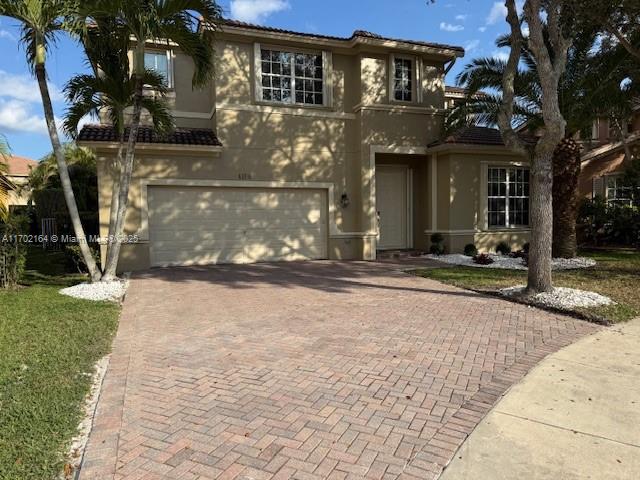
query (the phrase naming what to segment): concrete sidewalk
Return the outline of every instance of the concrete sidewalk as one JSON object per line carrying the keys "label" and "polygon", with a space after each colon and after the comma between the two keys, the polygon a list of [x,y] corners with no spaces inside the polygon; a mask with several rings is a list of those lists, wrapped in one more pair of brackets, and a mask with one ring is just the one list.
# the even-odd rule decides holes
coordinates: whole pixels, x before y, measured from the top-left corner
{"label": "concrete sidewalk", "polygon": [[636,479],[640,478],[640,318],[623,325],[600,331],[573,344],[548,357],[518,384],[514,386],[482,421],[458,451],[439,480],[486,479],[496,480],[503,479]]}

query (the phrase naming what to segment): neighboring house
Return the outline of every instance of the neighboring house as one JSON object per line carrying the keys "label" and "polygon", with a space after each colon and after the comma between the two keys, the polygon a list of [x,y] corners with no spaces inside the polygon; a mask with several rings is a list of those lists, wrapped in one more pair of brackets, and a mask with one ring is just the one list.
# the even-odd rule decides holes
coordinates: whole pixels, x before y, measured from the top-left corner
{"label": "neighboring house", "polygon": [[[358,30],[349,38],[297,33],[227,20],[216,37],[216,74],[207,89],[191,90],[192,63],[176,48],[160,43],[146,55],[145,63],[166,75],[178,129],[162,139],[145,126],[140,132],[125,232],[138,237],[138,242],[123,246],[120,270],[135,270],[158,266],[310,259],[375,259],[378,251],[394,249],[428,249],[430,233],[443,232],[449,251],[461,251],[465,244],[473,242],[482,250],[493,249],[501,240],[519,248],[528,238],[529,170],[526,162],[505,148],[496,130],[473,128],[441,141],[445,104],[445,72],[464,51],[458,47],[419,41],[393,39]],[[106,238],[113,178],[112,162],[117,146],[114,128],[106,124],[85,126],[79,134],[80,143],[97,151],[101,232]]]}
{"label": "neighboring house", "polygon": [[16,187],[4,174],[0,173],[0,212],[8,212],[9,208],[9,201],[10,195],[12,195],[16,188]]}
{"label": "neighboring house", "polygon": [[7,170],[6,178],[16,187],[9,195],[8,202],[9,206],[22,206],[27,205],[30,199],[30,192],[25,187],[27,183],[30,172],[38,165],[37,161],[16,155],[12,155],[6,158]]}
{"label": "neighboring house", "polygon": [[[630,159],[625,159],[625,145],[610,127],[608,118],[601,118],[594,122],[591,141],[585,142],[585,151],[582,157],[582,169],[579,182],[579,192],[581,198],[594,198],[598,195],[609,203],[627,204],[631,201],[628,189],[621,184],[622,175]],[[625,141],[629,150],[635,158],[640,158],[640,108],[636,110],[627,127],[628,135]]]}

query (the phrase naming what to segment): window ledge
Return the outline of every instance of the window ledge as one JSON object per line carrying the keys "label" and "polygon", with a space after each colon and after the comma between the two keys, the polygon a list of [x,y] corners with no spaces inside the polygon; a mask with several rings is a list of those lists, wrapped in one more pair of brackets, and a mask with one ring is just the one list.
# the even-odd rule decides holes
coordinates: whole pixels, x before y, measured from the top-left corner
{"label": "window ledge", "polygon": [[254,104],[260,106],[277,107],[281,108],[294,109],[309,109],[322,111],[333,112],[337,111],[333,107],[329,106],[307,104],[303,104],[293,103],[295,104],[286,103],[263,101],[255,101]]}

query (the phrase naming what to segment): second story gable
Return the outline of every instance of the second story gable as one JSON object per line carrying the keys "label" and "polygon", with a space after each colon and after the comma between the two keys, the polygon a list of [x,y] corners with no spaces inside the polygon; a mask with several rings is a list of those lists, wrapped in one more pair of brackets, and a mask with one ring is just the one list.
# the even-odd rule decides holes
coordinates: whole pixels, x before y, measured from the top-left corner
{"label": "second story gable", "polygon": [[308,114],[352,115],[364,109],[384,109],[412,113],[441,111],[445,106],[444,78],[448,67],[464,53],[463,48],[418,41],[393,39],[358,30],[346,38],[294,32],[226,20],[219,28],[215,38],[216,72],[210,86],[196,91],[191,88],[192,64],[176,49],[150,48],[144,62],[166,76],[178,126],[209,126],[217,108],[251,108],[296,109]]}

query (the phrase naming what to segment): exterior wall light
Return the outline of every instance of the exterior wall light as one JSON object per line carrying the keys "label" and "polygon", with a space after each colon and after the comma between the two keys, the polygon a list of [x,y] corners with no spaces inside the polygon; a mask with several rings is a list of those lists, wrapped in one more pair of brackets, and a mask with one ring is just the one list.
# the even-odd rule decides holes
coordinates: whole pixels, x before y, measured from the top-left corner
{"label": "exterior wall light", "polygon": [[346,193],[342,193],[340,200],[340,206],[343,208],[347,208],[350,204],[350,200],[347,193],[345,192]]}

